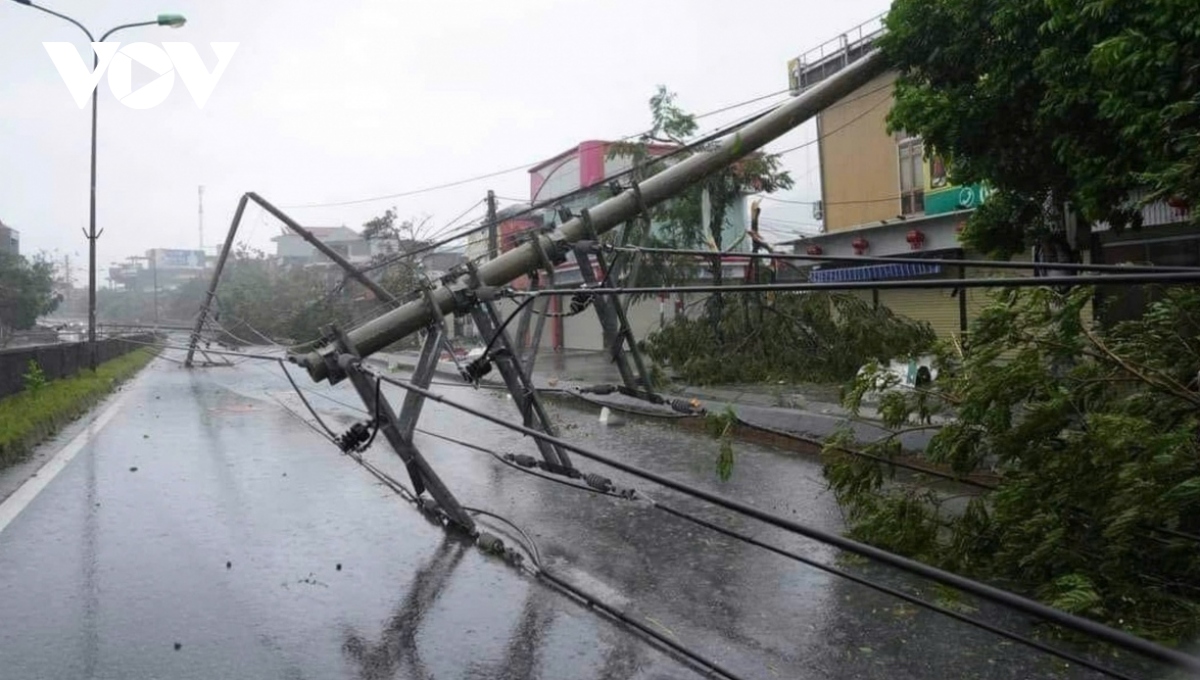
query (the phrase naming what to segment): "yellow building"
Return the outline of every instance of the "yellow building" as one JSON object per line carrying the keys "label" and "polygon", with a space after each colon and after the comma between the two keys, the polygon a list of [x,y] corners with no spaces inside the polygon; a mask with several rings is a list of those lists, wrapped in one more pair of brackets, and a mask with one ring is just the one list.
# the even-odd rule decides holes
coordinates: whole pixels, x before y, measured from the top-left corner
{"label": "yellow building", "polygon": [[[822,199],[814,208],[814,217],[822,223],[822,233],[791,243],[798,254],[919,258],[933,260],[928,264],[817,264],[808,271],[813,282],[880,281],[919,278],[971,278],[997,274],[936,261],[980,258],[965,251],[958,238],[970,212],[987,200],[987,187],[950,185],[941,159],[928,157],[922,139],[902,133],[888,133],[886,119],[893,103],[896,73],[890,72],[877,77],[821,112],[817,118],[817,127]],[[986,291],[872,289],[861,294],[901,315],[929,322],[942,339],[961,338],[987,299]],[[882,31],[881,25],[867,24],[835,42],[837,48],[799,58],[789,63],[789,75],[794,93],[815,84],[870,51],[870,44]]]}

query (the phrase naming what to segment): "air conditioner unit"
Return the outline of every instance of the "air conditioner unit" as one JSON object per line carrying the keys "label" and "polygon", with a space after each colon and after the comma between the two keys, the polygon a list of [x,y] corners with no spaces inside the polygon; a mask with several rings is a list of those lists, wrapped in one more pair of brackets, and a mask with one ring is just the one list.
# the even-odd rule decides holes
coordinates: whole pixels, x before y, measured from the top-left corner
{"label": "air conditioner unit", "polygon": [[821,221],[824,217],[823,202],[819,200],[813,203],[812,214],[814,220]]}

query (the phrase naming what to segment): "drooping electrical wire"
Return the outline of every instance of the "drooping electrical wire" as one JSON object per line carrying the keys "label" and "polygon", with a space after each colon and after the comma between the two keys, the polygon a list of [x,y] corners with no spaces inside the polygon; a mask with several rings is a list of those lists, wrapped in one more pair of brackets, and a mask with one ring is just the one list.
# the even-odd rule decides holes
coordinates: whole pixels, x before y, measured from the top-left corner
{"label": "drooping electrical wire", "polygon": [[407,382],[376,374],[384,381],[487,421],[559,446],[588,459],[774,526],[971,594],[984,599],[1006,606],[1107,643],[1183,669],[1200,673],[1200,658],[1192,656],[1026,598],[827,531],[778,516],[742,502],[707,491],[599,453],[587,448],[484,412]]}
{"label": "drooping electrical wire", "polygon": [[[422,194],[455,187],[528,169],[542,160],[542,159],[463,179],[416,189],[365,198],[341,201],[310,203],[282,206],[283,209],[300,209],[347,206],[405,197]],[[697,115],[692,118],[697,120],[720,114],[756,103],[790,92],[789,89],[758,96]],[[647,134],[650,130],[645,130],[622,137],[617,141],[627,141]]]}
{"label": "drooping electrical wire", "polygon": [[1200,274],[1200,267],[1074,263],[1032,262],[966,259],[869,256],[841,256],[782,253],[719,252],[707,250],[633,246],[610,246],[605,249],[618,252],[662,254],[688,256],[700,258],[745,259],[753,258],[771,260],[824,262],[854,264],[917,264],[994,269],[1079,271],[1083,272],[1146,273],[1188,272]]}

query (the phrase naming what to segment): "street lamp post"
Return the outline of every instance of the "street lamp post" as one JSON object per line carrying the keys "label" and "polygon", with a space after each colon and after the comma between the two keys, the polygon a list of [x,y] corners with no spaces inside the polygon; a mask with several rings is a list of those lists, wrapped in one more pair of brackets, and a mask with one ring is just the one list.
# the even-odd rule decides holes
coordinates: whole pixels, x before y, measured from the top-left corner
{"label": "street lamp post", "polygon": [[[92,96],[90,186],[89,230],[85,235],[89,242],[89,292],[88,347],[89,367],[94,371],[97,365],[96,334],[96,242],[100,234],[96,229],[96,167],[97,145],[97,86],[93,88]],[[186,19],[180,14],[159,14],[156,20],[124,24],[113,28],[102,35],[99,41],[95,40],[91,32],[79,22],[65,15],[35,4],[30,0],[13,0],[14,2],[36,9],[69,22],[83,31],[88,38],[90,43],[103,42],[115,32],[128,28],[155,25],[177,28],[186,24]],[[93,49],[93,69],[98,68],[98,56]]]}

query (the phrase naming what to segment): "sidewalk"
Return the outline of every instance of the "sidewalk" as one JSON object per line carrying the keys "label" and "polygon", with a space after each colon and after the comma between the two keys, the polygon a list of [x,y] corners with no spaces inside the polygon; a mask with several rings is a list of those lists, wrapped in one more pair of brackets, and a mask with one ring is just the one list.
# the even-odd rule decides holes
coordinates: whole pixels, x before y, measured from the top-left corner
{"label": "sidewalk", "polygon": [[[782,386],[745,385],[741,386],[675,386],[665,398],[697,399],[710,412],[722,412],[729,406],[744,423],[752,427],[818,441],[825,439],[845,424],[849,424],[858,442],[869,442],[887,435],[890,431],[882,425],[874,408],[864,405],[857,418],[837,402],[837,389],[826,385]],[[541,390],[575,395],[601,406],[659,416],[678,417],[678,413],[665,406],[658,406],[619,394],[600,395],[580,393],[580,389],[599,384],[620,384],[619,374],[605,356],[596,352],[540,353],[534,365],[533,383]],[[368,362],[392,370],[408,370],[417,364],[419,353],[411,351],[391,353],[379,352],[368,358]],[[898,434],[901,444],[907,451],[921,451],[926,447],[934,429]],[[441,379],[462,380],[454,361],[440,361],[436,372]],[[502,385],[499,374],[494,370],[480,382]]]}

